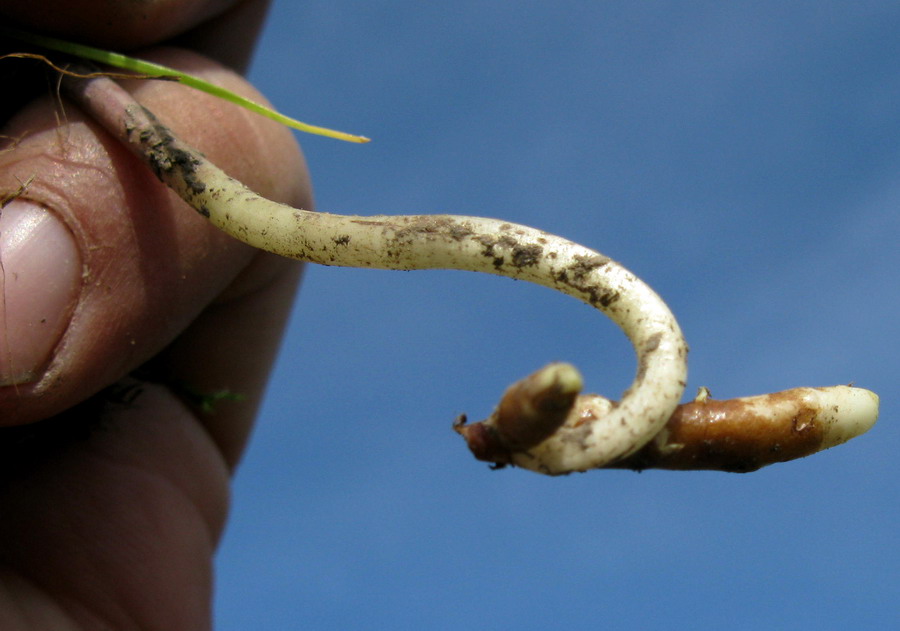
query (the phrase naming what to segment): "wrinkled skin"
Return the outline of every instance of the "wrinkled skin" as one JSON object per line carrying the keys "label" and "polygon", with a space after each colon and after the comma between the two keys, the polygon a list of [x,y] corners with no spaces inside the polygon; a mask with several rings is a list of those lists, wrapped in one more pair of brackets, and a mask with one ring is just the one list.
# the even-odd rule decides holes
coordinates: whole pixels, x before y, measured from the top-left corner
{"label": "wrinkled skin", "polygon": [[[89,629],[193,630],[210,628],[211,562],[227,513],[229,477],[245,444],[300,275],[300,265],[257,252],[217,232],[155,180],[145,168],[72,105],[58,102],[34,62],[3,61],[42,78],[5,87],[4,120],[5,149],[0,155],[0,183],[7,194],[24,178],[35,175],[24,196],[50,207],[71,233],[81,261],[81,280],[68,318],[46,365],[26,382],[0,389],[0,630]],[[5,21],[97,45],[127,49],[192,71],[259,99],[233,69],[245,68],[267,2],[207,0],[55,0],[37,3],[2,0],[0,12]],[[275,124],[169,82],[133,82],[127,87],[169,125],[226,170],[267,197],[311,208],[311,191],[304,161],[290,133]],[[193,391],[239,390],[245,400],[221,403],[213,417],[195,411],[175,384],[189,384]],[[6,51],[23,48],[14,42],[3,42]],[[153,379],[142,381],[150,361]],[[149,48],[160,44],[191,48]]]}

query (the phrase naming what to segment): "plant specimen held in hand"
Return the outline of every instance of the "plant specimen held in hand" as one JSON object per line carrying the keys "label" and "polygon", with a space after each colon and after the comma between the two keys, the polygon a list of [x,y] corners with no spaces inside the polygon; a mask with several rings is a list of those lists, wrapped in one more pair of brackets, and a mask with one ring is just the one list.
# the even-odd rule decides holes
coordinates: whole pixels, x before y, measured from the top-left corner
{"label": "plant specimen held in hand", "polygon": [[[402,270],[451,269],[490,273],[540,284],[572,296],[602,311],[625,331],[638,357],[638,370],[632,385],[617,402],[595,395],[581,395],[582,379],[577,370],[569,364],[551,364],[507,389],[494,413],[482,423],[468,424],[463,416],[454,425],[476,457],[499,466],[510,465],[552,475],[607,467],[630,468],[708,469],[751,471],[772,463],[801,457],[844,442],[868,430],[878,417],[878,396],[867,390],[846,386],[799,388],[769,395],[722,401],[712,400],[704,390],[692,402],[680,405],[687,376],[687,346],[676,320],[661,298],[623,266],[594,250],[536,229],[493,219],[449,215],[377,216],[343,216],[297,209],[262,198],[229,176],[177,137],[108,76],[65,79],[66,92],[111,133],[125,143],[170,187],[210,222],[241,241],[279,255],[325,265]],[[182,73],[136,60],[104,57],[104,51],[81,48],[69,52],[151,75],[192,82]],[[366,139],[306,125],[306,130],[358,141]],[[52,47],[55,41],[30,35],[30,42]]]}

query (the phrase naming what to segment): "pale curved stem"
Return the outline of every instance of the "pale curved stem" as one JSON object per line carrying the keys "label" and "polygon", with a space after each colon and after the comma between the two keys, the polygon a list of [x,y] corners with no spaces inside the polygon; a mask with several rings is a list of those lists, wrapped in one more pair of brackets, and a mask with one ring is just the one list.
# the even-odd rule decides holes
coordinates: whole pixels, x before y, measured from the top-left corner
{"label": "pale curved stem", "polygon": [[[633,383],[617,404],[587,423],[588,407],[582,412],[560,407],[573,404],[581,385],[580,374],[563,364],[540,373],[516,394],[503,398],[531,411],[507,425],[517,426],[499,438],[508,455],[498,460],[552,475],[606,466],[634,453],[656,436],[673,414],[685,388],[687,347],[675,318],[658,295],[625,268],[600,253],[557,236],[532,228],[493,219],[447,215],[383,216],[342,216],[296,209],[258,196],[181,141],[112,81],[103,78],[69,84],[69,91],[82,106],[147,162],[158,177],[219,228],[246,243],[283,256],[326,265],[402,270],[423,269],[452,269],[491,273],[543,285],[577,298],[604,312],[628,335],[638,357],[638,369]],[[496,439],[493,424],[479,427],[458,425],[457,429],[469,439],[470,446],[485,437]],[[524,399],[534,394],[539,400],[535,407]],[[516,435],[529,437],[517,443]]]}

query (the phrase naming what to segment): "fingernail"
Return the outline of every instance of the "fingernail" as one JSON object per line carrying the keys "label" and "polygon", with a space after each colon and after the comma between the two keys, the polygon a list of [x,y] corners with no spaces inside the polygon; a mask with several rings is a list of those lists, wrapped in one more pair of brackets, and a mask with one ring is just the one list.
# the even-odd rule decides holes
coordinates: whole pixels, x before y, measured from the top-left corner
{"label": "fingernail", "polygon": [[37,380],[41,375],[66,328],[81,289],[81,259],[73,235],[61,220],[46,208],[27,200],[15,199],[0,210],[0,344],[0,385],[24,384]]}

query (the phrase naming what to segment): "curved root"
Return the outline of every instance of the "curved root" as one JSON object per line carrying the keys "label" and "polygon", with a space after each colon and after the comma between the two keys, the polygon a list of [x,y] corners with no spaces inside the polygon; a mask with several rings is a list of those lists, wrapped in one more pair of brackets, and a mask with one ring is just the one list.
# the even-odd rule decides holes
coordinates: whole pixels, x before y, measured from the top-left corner
{"label": "curved root", "polygon": [[[693,470],[718,470],[732,472],[751,472],[768,465],[803,457],[843,443],[871,428],[878,416],[879,397],[868,390],[846,386],[834,386],[822,388],[796,388],[771,394],[723,400],[709,398],[707,390],[691,402],[678,405],[662,429],[633,454],[601,464],[598,468]],[[580,443],[592,425],[609,416],[619,403],[597,395],[580,395],[580,377],[574,367],[564,364],[552,364],[509,388],[494,413],[484,421],[467,425],[464,416],[457,420],[453,428],[464,437],[475,458],[501,466],[510,464],[550,474],[568,473],[576,469],[547,466],[558,462],[551,454],[562,452],[565,445]]]}
{"label": "curved root", "polygon": [[[342,216],[297,209],[259,197],[185,144],[110,79],[97,78],[68,84],[68,92],[109,131],[131,147],[163,181],[212,223],[241,241],[279,255],[325,265],[404,270],[441,268],[484,272],[537,283],[578,298],[605,313],[627,334],[638,356],[638,369],[633,383],[616,404],[600,397],[580,397],[581,377],[570,365],[554,364],[511,387],[490,419],[476,425],[455,424],[478,458],[501,464],[509,464],[552,475],[609,466],[687,468],[706,468],[716,460],[727,470],[749,470],[777,460],[748,454],[743,446],[731,456],[698,455],[709,440],[702,431],[687,431],[686,417],[702,419],[693,424],[716,425],[727,438],[756,433],[759,424],[738,422],[733,410],[777,408],[785,393],[763,404],[701,404],[704,413],[675,412],[686,384],[687,347],[676,320],[660,297],[624,267],[598,252],[541,230],[493,219],[448,215],[382,216]],[[877,417],[877,398],[871,394],[842,398],[834,425],[841,436],[864,432]],[[753,449],[776,451],[787,442],[759,440]],[[851,430],[843,418],[869,415]],[[808,422],[815,428],[825,422],[815,412]],[[819,406],[829,406],[836,395],[823,395]],[[789,448],[778,453],[805,455],[811,452]],[[818,448],[830,445],[822,438]]]}

